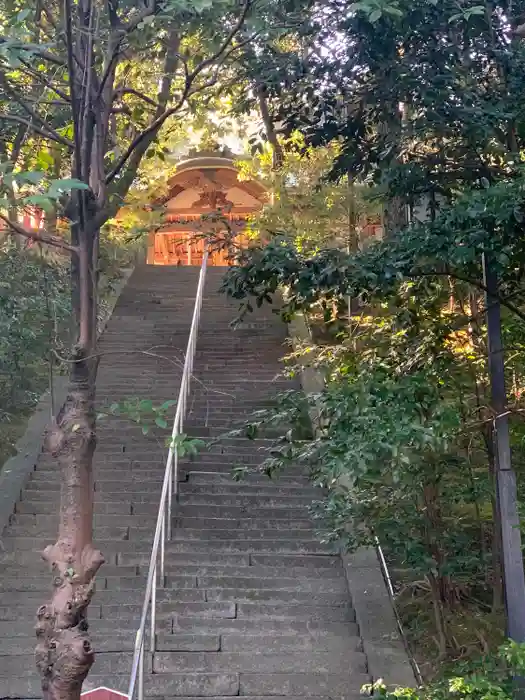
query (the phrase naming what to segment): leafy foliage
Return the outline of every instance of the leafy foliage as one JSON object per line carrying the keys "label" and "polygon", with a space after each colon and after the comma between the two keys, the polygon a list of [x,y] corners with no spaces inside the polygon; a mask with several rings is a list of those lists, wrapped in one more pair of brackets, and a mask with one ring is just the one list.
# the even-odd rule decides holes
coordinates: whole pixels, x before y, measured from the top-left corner
{"label": "leafy foliage", "polygon": [[[143,435],[158,434],[158,430],[167,431],[171,429],[170,410],[178,403],[173,400],[166,401],[159,405],[155,405],[151,399],[141,399],[137,397],[130,397],[118,402],[111,403],[107,412],[101,411],[97,417],[100,421],[111,416],[123,418],[139,426]],[[173,438],[169,436],[164,438],[165,445],[175,450],[180,457],[193,456],[206,445],[204,441],[190,437],[184,433],[180,433]],[[166,434],[162,431],[161,435]]]}
{"label": "leafy foliage", "polygon": [[510,700],[516,697],[517,688],[516,683],[525,669],[525,649],[523,644],[508,642],[500,647],[496,653],[481,659],[478,663],[459,664],[455,674],[441,681],[419,689],[403,688],[391,690],[382,682],[377,683],[370,687],[366,686],[365,691],[370,693],[373,698],[388,700],[402,699],[407,700],[445,700],[454,698],[460,700]]}
{"label": "leafy foliage", "polygon": [[56,358],[49,355],[52,347],[61,354],[69,338],[68,323],[70,311],[69,284],[67,269],[60,263],[40,256],[38,252],[22,251],[8,241],[2,244],[0,251],[0,403],[4,412],[3,419],[8,419],[11,413],[31,406],[42,391],[42,378],[47,379],[47,363],[57,364]]}

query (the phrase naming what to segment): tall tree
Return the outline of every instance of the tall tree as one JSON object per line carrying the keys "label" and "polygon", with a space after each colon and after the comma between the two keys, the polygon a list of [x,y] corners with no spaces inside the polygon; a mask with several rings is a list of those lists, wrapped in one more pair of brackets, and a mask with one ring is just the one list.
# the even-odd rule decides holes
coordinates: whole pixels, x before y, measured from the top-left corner
{"label": "tall tree", "polygon": [[[289,133],[299,128],[310,146],[340,141],[342,146],[333,177],[354,173],[379,185],[386,201],[389,242],[376,259],[371,281],[360,277],[353,261],[345,261],[338,292],[371,293],[384,272],[393,280],[412,283],[419,292],[417,308],[411,311],[411,324],[423,318],[431,297],[423,284],[412,282],[422,276],[428,284],[446,285],[447,275],[453,288],[467,280],[471,286],[471,305],[478,329],[476,341],[479,350],[486,339],[475,307],[485,305],[491,332],[489,368],[479,365],[476,388],[489,395],[485,371],[498,381],[492,384],[491,410],[495,429],[487,428],[489,468],[499,485],[502,505],[508,506],[503,543],[506,558],[508,629],[516,640],[525,638],[525,595],[514,478],[510,468],[506,402],[503,383],[503,359],[499,333],[499,303],[521,318],[523,297],[520,224],[523,202],[522,188],[525,111],[522,97],[525,55],[523,36],[524,3],[500,1],[372,0],[332,0],[312,6],[304,31],[309,49],[305,52],[290,48],[284,70],[277,60],[267,63],[275,77],[268,82],[268,95],[278,106],[276,117]],[[316,284],[332,294],[335,286],[333,268],[344,264],[325,252],[305,266],[317,271]],[[497,526],[493,527],[493,550],[497,560],[501,539]],[[406,229],[407,217],[415,222],[428,217],[429,225]],[[499,517],[497,498],[493,498],[495,524]],[[501,567],[494,566],[494,579],[500,578]],[[289,260],[288,267],[305,283]]]}

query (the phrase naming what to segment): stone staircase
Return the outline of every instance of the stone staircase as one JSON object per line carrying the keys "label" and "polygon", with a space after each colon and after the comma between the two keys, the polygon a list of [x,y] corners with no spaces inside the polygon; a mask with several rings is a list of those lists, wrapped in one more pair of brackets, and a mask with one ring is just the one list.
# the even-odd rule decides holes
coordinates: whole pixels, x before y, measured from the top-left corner
{"label": "stone staircase", "polygon": [[[157,651],[149,661],[145,695],[150,698],[246,697],[252,700],[305,698],[355,700],[362,684],[368,682],[367,665],[341,559],[317,539],[306,508],[319,494],[296,467],[274,481],[253,474],[239,483],[230,478],[233,466],[261,463],[268,443],[264,440],[229,439],[181,465],[179,500],[175,507],[173,540],[168,544],[165,587],[158,592],[159,614]],[[116,418],[101,422],[95,462],[96,508],[95,541],[106,557],[89,615],[97,658],[84,689],[105,685],[126,692],[136,629],[140,614],[166,456],[163,434],[142,435],[138,427]],[[141,267],[134,272],[118,303],[100,344],[104,356],[99,369],[98,400],[100,406],[132,396],[154,399],[155,404],[177,396],[199,271],[195,268]],[[277,378],[286,330],[269,309],[259,310],[237,331],[228,327],[236,308],[217,292],[224,269],[209,268],[206,286],[186,432],[205,438],[221,434],[290,384]],[[37,555],[56,535],[60,480],[53,459],[42,453],[2,537],[0,593],[0,698],[41,698],[41,692],[33,661],[35,609],[47,598],[51,578]]]}

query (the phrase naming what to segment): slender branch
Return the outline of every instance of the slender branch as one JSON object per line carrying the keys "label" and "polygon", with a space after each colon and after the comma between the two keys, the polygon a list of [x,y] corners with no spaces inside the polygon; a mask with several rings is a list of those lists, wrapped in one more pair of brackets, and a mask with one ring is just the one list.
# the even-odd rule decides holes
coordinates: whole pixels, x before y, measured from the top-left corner
{"label": "slender branch", "polygon": [[0,36],[0,44],[9,44],[10,48],[15,48],[26,51],[37,55],[41,58],[57,65],[62,66],[64,65],[64,61],[59,57],[43,49],[39,46],[35,44],[25,44],[20,41],[18,42],[4,36]]}
{"label": "slender branch", "polygon": [[59,134],[53,130],[46,130],[47,128],[41,127],[33,123],[32,120],[16,115],[10,115],[0,114],[0,120],[10,121],[25,125],[33,131],[46,138],[61,144],[69,149],[73,149],[74,146],[72,142]]}
{"label": "slender branch", "polygon": [[123,42],[127,35],[133,32],[144,19],[149,16],[156,13],[157,8],[156,4],[156,0],[149,0],[144,8],[138,13],[136,17],[127,24],[123,24],[119,19],[117,14],[118,4],[113,0],[108,1],[108,11],[110,19],[111,31],[111,35],[109,51],[109,55],[106,67],[102,75],[98,92],[99,97],[104,90],[106,84],[116,67],[116,62],[121,51]]}
{"label": "slender branch", "polygon": [[8,233],[20,235],[25,238],[49,245],[69,252],[70,253],[78,254],[78,250],[75,246],[71,245],[58,236],[48,234],[32,229],[28,229],[16,222],[11,220],[6,216],[0,213],[0,220],[7,224],[8,228],[11,229]]}
{"label": "slender branch", "polygon": [[144,19],[156,13],[157,9],[157,4],[156,0],[148,0],[145,7],[131,20],[123,26],[127,34],[133,32]]}
{"label": "slender branch", "polygon": [[27,72],[30,76],[34,78],[44,85],[49,89],[56,93],[64,101],[69,103],[70,99],[69,95],[51,83],[45,76],[42,72],[35,71],[29,64],[22,59],[19,59],[21,63],[25,66],[25,70],[22,72]]}
{"label": "slender branch", "polygon": [[119,98],[126,94],[131,94],[137,96],[137,97],[150,105],[155,108],[159,107],[158,103],[154,100],[141,92],[135,89],[126,87],[120,87],[115,90],[114,94],[114,98]]}
{"label": "slender branch", "polygon": [[[191,73],[186,73],[185,83],[180,98],[174,106],[166,110],[161,114],[145,129],[136,136],[131,142],[126,150],[118,160],[115,166],[106,177],[106,184],[110,184],[120,172],[137,147],[145,140],[152,136],[154,137],[167,119],[172,116],[180,110],[191,93],[192,84],[204,69],[213,63],[224,54],[223,60],[229,56],[232,52],[252,39],[252,37],[240,43],[226,52],[226,50],[241,27],[244,22],[251,4],[251,0],[247,0],[242,12],[233,29],[229,32],[228,36],[223,42],[218,50],[210,57],[201,61]],[[199,89],[194,91],[193,94],[204,88],[204,86]]]}
{"label": "slender branch", "polygon": [[[251,0],[246,0],[244,7],[238,20],[230,32],[217,51],[207,59],[203,60],[194,70],[190,75],[192,80],[198,75],[207,67],[212,64],[225,52],[227,48],[232,42],[234,38],[241,28],[244,23],[251,5]],[[243,45],[247,42],[242,42],[239,46]]]}
{"label": "slender branch", "polygon": [[[470,284],[486,293],[490,293],[485,285],[479,281],[448,271],[439,271],[419,272],[415,271],[409,273],[408,276],[413,278],[437,276],[446,276]],[[490,296],[494,297],[496,301],[507,308],[522,320],[525,321],[525,313],[513,304],[508,301],[506,297],[502,297],[499,295],[495,295],[491,290]]]}
{"label": "slender branch", "polygon": [[47,121],[36,112],[22,97],[8,82],[3,71],[0,75],[0,82],[6,94],[21,107],[24,112],[30,117],[31,121],[36,123],[53,137],[56,141],[64,143],[64,145],[68,145],[67,140],[62,137],[55,129],[48,125]]}

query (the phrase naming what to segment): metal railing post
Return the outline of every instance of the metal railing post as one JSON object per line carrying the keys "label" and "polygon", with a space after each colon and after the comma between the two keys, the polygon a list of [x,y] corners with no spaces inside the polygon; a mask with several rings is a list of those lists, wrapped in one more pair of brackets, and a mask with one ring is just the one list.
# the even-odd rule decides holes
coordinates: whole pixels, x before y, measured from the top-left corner
{"label": "metal railing post", "polygon": [[151,593],[151,602],[150,625],[150,652],[152,655],[155,651],[156,643],[155,634],[156,636],[156,613],[157,581],[157,567],[156,564],[153,573],[153,585]]}
{"label": "metal railing post", "polygon": [[140,647],[139,656],[139,676],[138,683],[139,687],[138,692],[138,700],[144,700],[144,639],[143,639]]}

